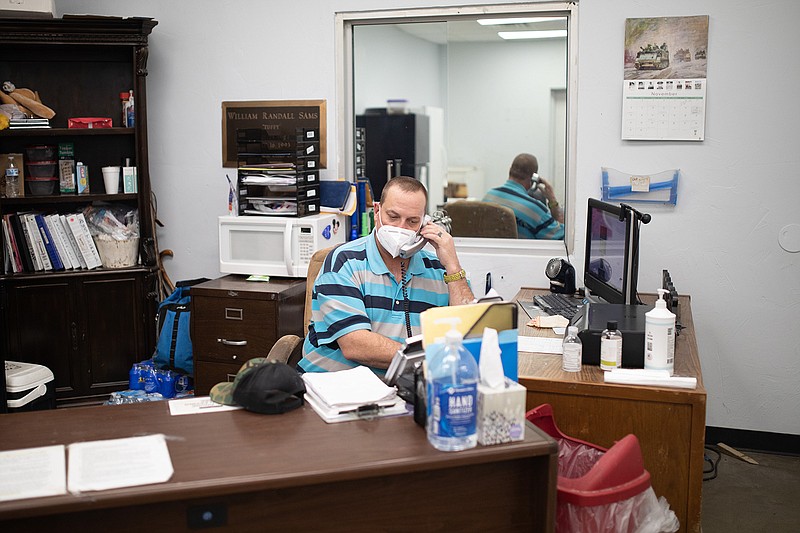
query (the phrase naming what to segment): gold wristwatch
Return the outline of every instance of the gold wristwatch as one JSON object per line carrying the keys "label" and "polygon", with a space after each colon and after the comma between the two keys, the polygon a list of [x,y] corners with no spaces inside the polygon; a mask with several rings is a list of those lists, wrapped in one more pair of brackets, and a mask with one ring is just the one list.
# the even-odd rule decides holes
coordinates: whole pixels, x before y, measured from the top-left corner
{"label": "gold wristwatch", "polygon": [[446,284],[466,278],[466,273],[464,269],[461,269],[460,271],[453,274],[443,274],[443,278]]}

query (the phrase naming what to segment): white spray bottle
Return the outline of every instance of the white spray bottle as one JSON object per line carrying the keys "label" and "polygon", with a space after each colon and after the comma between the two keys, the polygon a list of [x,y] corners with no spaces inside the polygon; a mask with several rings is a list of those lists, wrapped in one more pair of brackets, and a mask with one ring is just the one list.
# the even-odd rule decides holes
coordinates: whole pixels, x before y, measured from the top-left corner
{"label": "white spray bottle", "polygon": [[646,369],[663,370],[668,370],[671,376],[674,372],[675,330],[676,316],[666,308],[666,302],[663,298],[668,291],[659,287],[658,292],[659,296],[653,309],[645,314],[645,359],[644,364]]}

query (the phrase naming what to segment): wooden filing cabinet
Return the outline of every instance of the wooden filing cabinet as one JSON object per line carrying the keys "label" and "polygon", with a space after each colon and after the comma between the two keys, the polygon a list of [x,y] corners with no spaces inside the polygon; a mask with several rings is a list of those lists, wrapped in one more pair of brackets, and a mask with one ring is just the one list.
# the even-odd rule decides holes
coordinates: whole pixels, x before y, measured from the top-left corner
{"label": "wooden filing cabinet", "polygon": [[268,282],[245,281],[245,276],[229,275],[224,277],[199,284],[191,288],[192,302],[191,327],[194,361],[195,395],[207,395],[215,383],[232,380],[245,361],[255,357],[265,357],[278,339],[287,334],[303,335],[303,328],[306,279],[275,279]]}

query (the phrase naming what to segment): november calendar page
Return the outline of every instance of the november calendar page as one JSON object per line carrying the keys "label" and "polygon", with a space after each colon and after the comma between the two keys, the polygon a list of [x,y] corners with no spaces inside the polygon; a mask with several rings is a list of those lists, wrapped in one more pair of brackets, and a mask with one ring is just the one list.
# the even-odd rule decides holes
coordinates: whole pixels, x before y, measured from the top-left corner
{"label": "november calendar page", "polygon": [[689,16],[684,17],[634,18],[626,19],[624,65],[622,139],[629,140],[704,140],[708,50],[708,16]]}

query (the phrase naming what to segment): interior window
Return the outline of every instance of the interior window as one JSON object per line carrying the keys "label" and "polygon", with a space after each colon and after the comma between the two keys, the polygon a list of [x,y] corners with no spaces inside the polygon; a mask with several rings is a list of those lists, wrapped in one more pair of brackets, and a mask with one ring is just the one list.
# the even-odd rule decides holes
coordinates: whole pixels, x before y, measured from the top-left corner
{"label": "interior window", "polygon": [[[531,153],[538,159],[538,174],[551,183],[557,202],[564,207],[568,241],[573,232],[571,228],[571,137],[575,134],[568,121],[570,104],[574,101],[570,68],[571,51],[569,33],[575,21],[571,4],[545,4],[409,10],[386,12],[341,13],[336,16],[342,36],[343,115],[347,120],[340,139],[346,151],[344,175],[354,176],[354,135],[357,127],[366,132],[365,145],[373,150],[366,156],[366,170],[376,194],[391,175],[414,175],[428,186],[430,213],[454,201],[482,201],[491,189],[505,185],[513,159],[520,153]],[[488,230],[485,236],[464,237],[463,244],[475,239],[510,238]]]}

